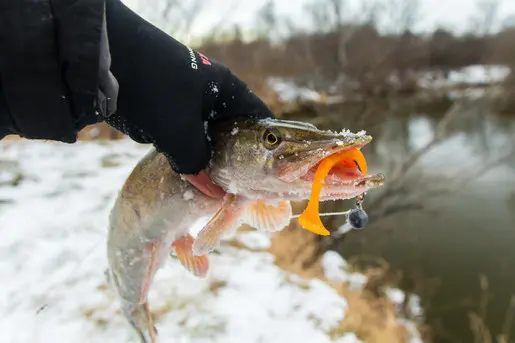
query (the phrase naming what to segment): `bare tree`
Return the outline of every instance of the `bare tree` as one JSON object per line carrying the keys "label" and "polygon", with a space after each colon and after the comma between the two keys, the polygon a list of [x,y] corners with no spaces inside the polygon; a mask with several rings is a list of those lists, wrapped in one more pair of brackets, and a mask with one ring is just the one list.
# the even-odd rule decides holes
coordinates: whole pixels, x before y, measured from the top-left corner
{"label": "bare tree", "polygon": [[389,30],[397,34],[401,34],[406,32],[410,32],[414,29],[416,25],[421,19],[420,0],[389,0],[387,7],[388,16],[390,19],[388,27],[389,27]]}
{"label": "bare tree", "polygon": [[256,15],[256,28],[261,39],[268,39],[278,41],[286,41],[287,38],[299,32],[298,28],[294,19],[286,16],[282,16],[277,13],[276,4],[275,0],[268,0],[258,11]]}
{"label": "bare tree", "polygon": [[348,60],[347,55],[347,43],[351,37],[353,33],[352,29],[348,26],[346,31],[344,28],[344,19],[343,14],[345,5],[344,0],[329,0],[333,14],[334,20],[334,31],[336,32],[337,42],[337,52],[336,50],[338,64],[343,68],[347,65]]}
{"label": "bare tree", "polygon": [[202,0],[181,1],[179,0],[164,0],[164,8],[161,13],[163,21],[164,21],[166,30],[173,35],[181,35],[186,34],[190,31],[202,9],[202,8],[206,1]]}
{"label": "bare tree", "polygon": [[319,33],[325,34],[328,42],[325,52],[330,56],[334,56],[336,70],[329,71],[329,74],[333,76],[335,80],[340,79],[341,74],[348,65],[348,57],[347,46],[349,41],[355,33],[357,26],[352,21],[348,19],[351,16],[345,0],[324,0],[318,1],[314,0],[306,6],[306,10],[310,16],[313,24]]}
{"label": "bare tree", "polygon": [[472,17],[471,23],[473,26],[473,32],[481,36],[485,36],[493,33],[499,20],[499,14],[500,0],[477,0],[476,4],[477,12],[473,18]]}
{"label": "bare tree", "polygon": [[272,30],[276,27],[277,23],[277,16],[276,12],[275,3],[273,0],[268,0],[259,10],[257,14],[257,23],[258,27],[262,30],[265,35],[269,35]]}
{"label": "bare tree", "polygon": [[380,21],[380,17],[381,13],[385,10],[384,4],[378,0],[362,0],[360,5],[359,16],[363,24],[376,28]]}
{"label": "bare tree", "polygon": [[[156,23],[165,31],[175,37],[182,40],[187,40],[193,27],[199,22],[199,18],[207,11],[209,0],[164,0],[149,6],[148,2],[144,0],[140,0],[144,6],[142,8],[144,11],[157,13]],[[206,31],[206,36],[215,37],[226,27],[224,25],[227,21],[227,19],[240,3],[235,0],[233,0],[231,5],[225,13],[221,13],[216,23]]]}
{"label": "bare tree", "polygon": [[326,33],[333,31],[335,27],[334,20],[332,16],[331,7],[331,3],[333,0],[313,0],[306,4],[304,8],[306,13],[310,16],[311,22],[313,26],[315,31],[319,32]]}

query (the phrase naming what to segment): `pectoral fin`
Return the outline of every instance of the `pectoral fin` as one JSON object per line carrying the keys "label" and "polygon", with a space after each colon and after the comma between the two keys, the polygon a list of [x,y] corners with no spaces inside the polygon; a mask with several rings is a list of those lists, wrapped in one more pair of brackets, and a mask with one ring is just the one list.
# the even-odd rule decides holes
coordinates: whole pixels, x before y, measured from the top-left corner
{"label": "pectoral fin", "polygon": [[248,202],[232,194],[226,195],[226,197],[221,208],[199,233],[195,239],[192,248],[193,255],[198,256],[209,253],[217,247],[222,237],[227,233],[238,228],[241,224],[241,218],[248,203]]}
{"label": "pectoral fin", "polygon": [[243,222],[261,232],[276,232],[282,230],[289,224],[292,214],[292,209],[289,201],[281,201],[276,204],[268,203],[262,199],[248,205],[243,218]]}
{"label": "pectoral fin", "polygon": [[194,256],[192,252],[192,246],[194,242],[194,238],[189,234],[188,234],[171,243],[179,260],[184,267],[193,274],[198,277],[202,277],[202,278],[206,276],[209,268],[209,263],[208,256],[204,254],[200,256]]}

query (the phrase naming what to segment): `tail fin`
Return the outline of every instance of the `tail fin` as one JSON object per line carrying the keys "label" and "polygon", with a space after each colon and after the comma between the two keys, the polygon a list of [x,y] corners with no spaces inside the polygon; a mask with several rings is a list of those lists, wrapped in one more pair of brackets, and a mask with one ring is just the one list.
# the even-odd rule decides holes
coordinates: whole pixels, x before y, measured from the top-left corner
{"label": "tail fin", "polygon": [[[141,343],[157,343],[157,330],[153,323],[149,306],[147,301],[143,303],[133,302],[120,298],[122,313],[139,336]],[[115,287],[119,289],[120,286],[116,274],[112,273],[112,271],[108,271],[106,276],[109,276],[110,280]]]}
{"label": "tail fin", "polygon": [[122,300],[122,310],[131,325],[137,333],[140,339],[141,343],[157,343],[157,330],[153,323],[148,303],[140,304],[129,303],[129,302]]}

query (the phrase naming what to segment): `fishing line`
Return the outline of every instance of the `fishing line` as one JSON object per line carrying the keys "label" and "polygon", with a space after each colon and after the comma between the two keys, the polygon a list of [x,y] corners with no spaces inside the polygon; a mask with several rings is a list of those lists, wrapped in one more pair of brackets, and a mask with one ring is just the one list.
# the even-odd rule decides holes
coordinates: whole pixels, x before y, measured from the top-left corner
{"label": "fishing line", "polygon": [[[103,238],[97,241],[93,246],[86,254],[83,258],[75,262],[73,268],[62,280],[53,282],[53,284],[47,287],[42,294],[48,295],[53,292],[48,290],[58,290],[60,284],[61,285],[68,281],[72,277],[74,273],[76,273],[87,258],[99,247],[101,242]],[[49,302],[44,301],[41,305],[36,308],[35,314],[36,316],[47,309],[50,305]]]}
{"label": "fishing line", "polygon": [[[331,212],[321,213],[318,215],[322,217],[325,216],[331,216],[348,215],[350,212],[350,210],[346,210],[348,211],[338,212]],[[300,217],[301,214],[291,215],[291,219],[294,219]]]}

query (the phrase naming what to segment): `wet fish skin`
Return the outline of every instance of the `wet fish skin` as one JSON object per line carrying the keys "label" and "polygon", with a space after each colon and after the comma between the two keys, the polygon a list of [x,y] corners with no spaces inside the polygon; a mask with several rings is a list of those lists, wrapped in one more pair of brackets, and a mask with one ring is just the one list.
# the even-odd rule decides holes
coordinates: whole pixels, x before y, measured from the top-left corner
{"label": "wet fish skin", "polygon": [[[165,156],[152,149],[137,165],[127,179],[116,200],[110,215],[107,250],[110,278],[120,299],[122,312],[144,343],[156,342],[155,328],[148,316],[148,307],[147,296],[151,281],[168,256],[172,243],[188,233],[189,226],[201,216],[215,212],[222,200],[207,197],[177,174],[172,171]],[[184,195],[189,193],[192,198],[187,200]]]}
{"label": "wet fish skin", "polygon": [[[309,124],[279,120],[263,120],[243,119],[217,123],[208,128],[214,152],[211,160],[209,173],[212,179],[230,194],[224,200],[207,197],[173,171],[164,156],[153,149],[139,162],[125,182],[116,200],[110,215],[107,249],[110,277],[121,302],[122,312],[139,335],[143,343],[157,342],[157,333],[151,319],[147,296],[154,275],[166,260],[174,242],[188,234],[190,226],[200,217],[208,216],[214,219],[200,232],[191,249],[181,249],[198,255],[207,254],[223,235],[231,232],[245,222],[263,230],[274,231],[282,229],[291,217],[291,206],[283,201],[308,199],[311,191],[311,181],[300,179],[310,168],[327,155],[343,149],[362,146],[371,141],[371,137],[363,134],[339,133],[319,130]],[[370,189],[381,186],[385,178],[378,174],[363,177],[359,180],[345,180],[341,185],[329,186],[322,192],[321,201],[354,197]],[[271,144],[267,139],[269,132],[279,139],[277,144]],[[266,225],[260,222],[260,218],[268,219]],[[209,240],[213,241],[206,245],[198,244]]]}

